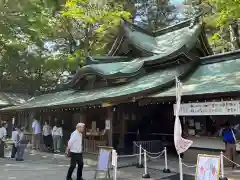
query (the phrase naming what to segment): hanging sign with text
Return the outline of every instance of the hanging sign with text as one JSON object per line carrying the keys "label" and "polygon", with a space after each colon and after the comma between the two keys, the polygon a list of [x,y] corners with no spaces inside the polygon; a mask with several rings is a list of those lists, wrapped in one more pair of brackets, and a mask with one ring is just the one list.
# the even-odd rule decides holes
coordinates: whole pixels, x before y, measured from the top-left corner
{"label": "hanging sign with text", "polygon": [[[234,100],[236,101],[226,101],[212,102],[208,102],[190,103],[181,104],[181,106],[179,112],[179,116],[196,116],[215,115],[240,115],[240,101],[238,100]],[[174,115],[176,111],[176,105],[174,105]]]}

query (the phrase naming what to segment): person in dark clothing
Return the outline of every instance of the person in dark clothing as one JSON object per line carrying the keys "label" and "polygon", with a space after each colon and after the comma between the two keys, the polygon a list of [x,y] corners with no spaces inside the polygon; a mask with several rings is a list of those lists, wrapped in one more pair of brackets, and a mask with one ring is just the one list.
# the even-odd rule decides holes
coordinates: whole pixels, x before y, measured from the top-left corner
{"label": "person in dark clothing", "polygon": [[43,134],[42,132],[43,136],[43,139],[45,147],[46,148],[49,150],[53,149],[52,148],[52,143],[53,145],[52,138],[52,130],[51,126],[50,126],[48,121],[45,121],[45,123],[43,127]]}
{"label": "person in dark clothing", "polygon": [[[223,141],[225,142],[225,151],[228,158],[234,162],[236,161],[236,143],[235,130],[231,127],[229,123],[227,122],[225,126],[225,128],[222,133],[223,137]],[[233,169],[235,166],[233,163],[232,165]]]}

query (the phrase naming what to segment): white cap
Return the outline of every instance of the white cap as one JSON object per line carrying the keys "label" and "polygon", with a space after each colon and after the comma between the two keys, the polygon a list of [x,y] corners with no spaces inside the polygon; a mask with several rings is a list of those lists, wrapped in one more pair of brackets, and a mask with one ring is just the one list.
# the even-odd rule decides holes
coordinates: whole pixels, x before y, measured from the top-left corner
{"label": "white cap", "polygon": [[83,123],[78,123],[76,126],[76,128],[80,127],[84,127],[86,125]]}

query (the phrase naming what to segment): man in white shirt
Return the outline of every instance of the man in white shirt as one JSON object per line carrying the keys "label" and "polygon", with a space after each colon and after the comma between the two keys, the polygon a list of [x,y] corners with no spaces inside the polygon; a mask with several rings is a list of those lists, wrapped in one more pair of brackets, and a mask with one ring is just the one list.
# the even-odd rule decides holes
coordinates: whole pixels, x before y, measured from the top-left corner
{"label": "man in white shirt", "polygon": [[83,151],[82,140],[83,140],[82,133],[84,130],[85,124],[83,123],[78,123],[76,127],[76,129],[71,135],[70,139],[68,143],[68,150],[70,154],[71,158],[71,163],[68,171],[66,180],[72,180],[72,174],[76,166],[76,164],[78,164],[77,175],[77,180],[83,180],[82,177],[83,162],[82,149]]}
{"label": "man in white shirt", "polygon": [[33,144],[32,142],[33,146],[33,150],[34,149],[40,150],[40,146],[41,132],[41,126],[38,120],[34,118],[33,118],[34,120],[32,124],[33,134],[34,132],[33,139]]}
{"label": "man in white shirt", "polygon": [[4,153],[5,139],[7,134],[6,129],[2,123],[0,125],[0,157],[3,158],[4,158]]}

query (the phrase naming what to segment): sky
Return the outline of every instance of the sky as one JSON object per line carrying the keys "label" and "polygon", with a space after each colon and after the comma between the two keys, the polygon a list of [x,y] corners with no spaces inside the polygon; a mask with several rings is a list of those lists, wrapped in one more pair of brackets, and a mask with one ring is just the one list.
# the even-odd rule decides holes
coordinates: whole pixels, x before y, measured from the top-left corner
{"label": "sky", "polygon": [[181,4],[185,1],[183,0],[171,0],[171,3],[174,4]]}

